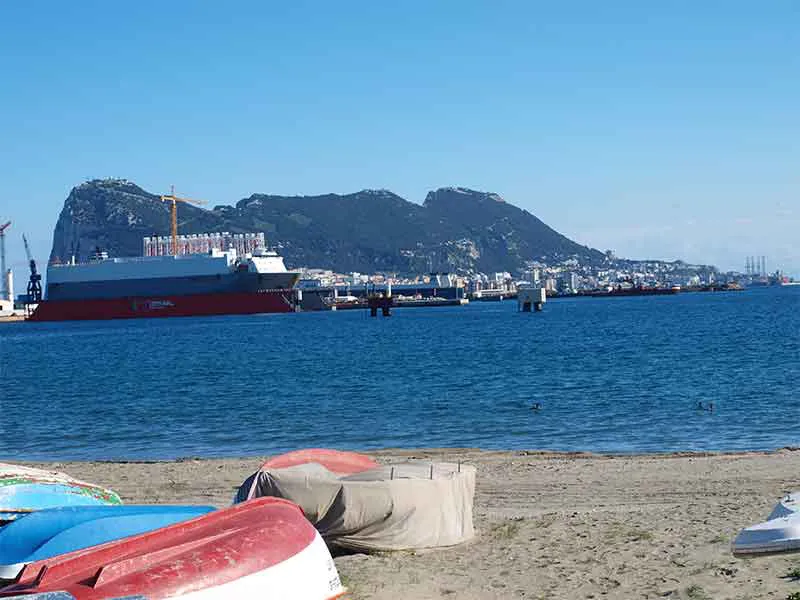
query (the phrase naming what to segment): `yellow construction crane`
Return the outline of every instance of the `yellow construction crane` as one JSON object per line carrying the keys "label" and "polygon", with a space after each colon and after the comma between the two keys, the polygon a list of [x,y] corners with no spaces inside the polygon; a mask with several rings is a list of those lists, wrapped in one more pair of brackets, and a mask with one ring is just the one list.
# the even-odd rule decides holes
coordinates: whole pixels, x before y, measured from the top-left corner
{"label": "yellow construction crane", "polygon": [[171,202],[171,227],[172,247],[173,255],[178,255],[178,238],[177,207],[177,203],[180,202],[201,206],[208,204],[204,201],[178,197],[174,193],[174,186],[171,186],[171,190],[169,195],[161,195],[160,198],[162,202]]}

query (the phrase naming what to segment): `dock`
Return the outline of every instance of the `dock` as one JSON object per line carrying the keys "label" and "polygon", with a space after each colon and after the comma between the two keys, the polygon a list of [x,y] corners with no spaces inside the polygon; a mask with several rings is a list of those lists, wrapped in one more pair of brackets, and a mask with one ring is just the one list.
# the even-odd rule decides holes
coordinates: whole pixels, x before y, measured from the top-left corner
{"label": "dock", "polygon": [[313,287],[302,289],[301,304],[301,311],[351,310],[356,309],[369,309],[369,298],[381,295],[391,297],[393,307],[417,308],[435,306],[462,306],[469,303],[463,288],[459,287],[419,289],[382,284],[376,285],[353,286],[342,289],[334,286],[328,287]]}
{"label": "dock", "polygon": [[[393,299],[392,308],[412,308],[433,307],[456,306],[464,306],[469,304],[469,300],[465,298],[450,299],[433,297],[432,298],[412,299],[406,299],[395,297]],[[370,305],[367,299],[362,299],[355,301],[346,301],[332,302],[325,308],[319,308],[315,310],[340,310],[369,309]]]}

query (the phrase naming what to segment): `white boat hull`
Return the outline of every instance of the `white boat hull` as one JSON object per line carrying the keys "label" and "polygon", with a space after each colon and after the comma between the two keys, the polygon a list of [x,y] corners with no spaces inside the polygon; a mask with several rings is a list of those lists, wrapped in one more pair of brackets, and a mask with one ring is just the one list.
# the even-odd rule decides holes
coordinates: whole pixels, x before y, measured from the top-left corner
{"label": "white boat hull", "polygon": [[745,528],[738,534],[733,543],[732,550],[735,557],[746,557],[770,554],[800,552],[800,514],[790,514],[790,515],[773,519]]}
{"label": "white boat hull", "polygon": [[[292,600],[330,600],[342,596],[345,592],[331,556],[322,538],[318,534],[313,542],[302,551],[278,564],[261,571],[228,583],[178,596],[172,597],[186,600],[225,600],[229,599]],[[324,562],[327,566],[326,572],[322,572],[318,566]]]}

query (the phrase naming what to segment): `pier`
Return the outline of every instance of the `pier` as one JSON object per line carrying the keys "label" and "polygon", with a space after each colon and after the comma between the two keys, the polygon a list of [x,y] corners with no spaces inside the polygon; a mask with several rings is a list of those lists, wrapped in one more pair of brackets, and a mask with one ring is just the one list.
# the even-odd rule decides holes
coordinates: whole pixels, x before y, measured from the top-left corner
{"label": "pier", "polygon": [[387,317],[391,316],[391,309],[394,305],[393,299],[390,294],[388,296],[381,293],[369,296],[367,300],[367,305],[370,311],[370,317],[377,317],[379,309],[383,317]]}
{"label": "pier", "polygon": [[371,302],[382,309],[377,298],[381,296],[392,298],[392,307],[417,308],[424,307],[463,306],[469,303],[463,287],[439,287],[427,285],[366,284],[358,286],[311,286],[302,288],[301,310],[306,311],[369,309]]}
{"label": "pier", "polygon": [[538,312],[542,311],[546,300],[546,290],[543,288],[523,287],[518,290],[517,298],[518,304],[518,310],[522,312],[529,312],[533,311]]}

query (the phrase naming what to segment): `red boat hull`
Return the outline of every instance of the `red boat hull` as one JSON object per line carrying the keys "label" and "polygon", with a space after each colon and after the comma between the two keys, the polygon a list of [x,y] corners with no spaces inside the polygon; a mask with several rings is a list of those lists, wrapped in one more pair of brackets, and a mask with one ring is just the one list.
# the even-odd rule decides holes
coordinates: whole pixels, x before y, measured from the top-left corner
{"label": "red boat hull", "polygon": [[0,597],[16,597],[34,593],[67,592],[77,600],[93,600],[120,599],[136,595],[152,600],[175,598],[194,600],[260,599],[265,600],[330,600],[340,597],[344,591],[330,554],[322,539],[297,506],[287,501],[275,498],[260,498],[146,533],[117,540],[28,564],[13,585],[0,589]]}
{"label": "red boat hull", "polygon": [[365,455],[353,452],[341,451],[330,449],[313,448],[289,452],[275,457],[263,464],[262,470],[278,469],[311,463],[318,463],[330,471],[339,475],[351,475],[380,467],[380,464]]}
{"label": "red boat hull", "polygon": [[35,321],[98,320],[141,318],[234,315],[295,312],[297,304],[297,292],[292,290],[275,290],[250,293],[235,293],[156,297],[116,298],[110,299],[55,301],[45,301],[39,304],[28,320]]}

